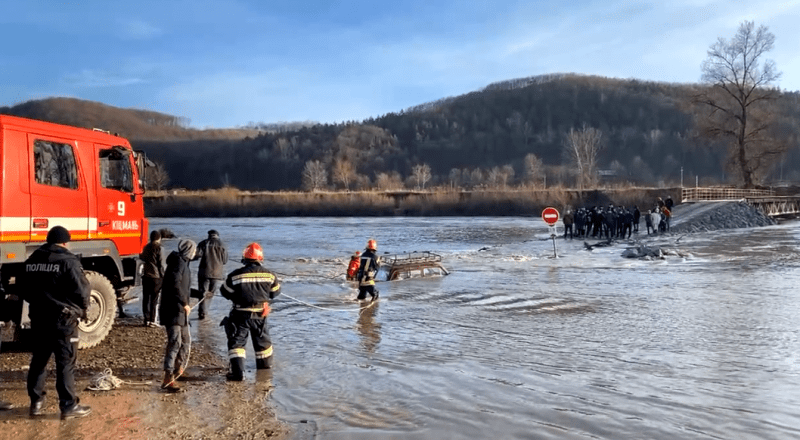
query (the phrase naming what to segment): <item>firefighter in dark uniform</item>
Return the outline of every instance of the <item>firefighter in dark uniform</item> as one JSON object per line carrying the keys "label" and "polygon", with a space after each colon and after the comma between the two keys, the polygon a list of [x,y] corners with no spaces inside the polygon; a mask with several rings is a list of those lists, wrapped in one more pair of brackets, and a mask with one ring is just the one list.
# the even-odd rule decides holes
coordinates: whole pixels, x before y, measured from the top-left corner
{"label": "firefighter in dark uniform", "polygon": [[366,295],[369,294],[373,300],[377,299],[379,293],[375,288],[375,277],[380,267],[380,257],[376,255],[377,247],[377,242],[373,239],[368,240],[366,250],[361,254],[360,265],[356,276],[359,283],[359,293],[357,299],[360,300],[366,299]]}
{"label": "firefighter in dark uniform", "polygon": [[79,338],[78,319],[86,316],[90,295],[90,285],[83,271],[79,258],[65,247],[71,238],[67,229],[56,225],[47,234],[46,243],[33,252],[25,263],[23,287],[30,309],[31,328],[35,341],[27,381],[27,390],[31,400],[30,413],[32,417],[42,415],[45,395],[46,368],[51,355],[55,354],[56,374],[56,387],[62,419],[87,416],[91,411],[90,407],[79,404],[74,377]]}
{"label": "firefighter in dark uniform", "polygon": [[229,315],[222,322],[227,336],[231,371],[226,376],[229,381],[243,381],[245,350],[248,336],[251,337],[255,354],[257,369],[271,369],[273,349],[268,330],[267,317],[270,311],[269,301],[280,294],[280,283],[276,276],[263,266],[263,250],[258,243],[251,243],[243,251],[242,262],[244,266],[230,273],[220,291],[223,297],[233,302],[233,307]]}

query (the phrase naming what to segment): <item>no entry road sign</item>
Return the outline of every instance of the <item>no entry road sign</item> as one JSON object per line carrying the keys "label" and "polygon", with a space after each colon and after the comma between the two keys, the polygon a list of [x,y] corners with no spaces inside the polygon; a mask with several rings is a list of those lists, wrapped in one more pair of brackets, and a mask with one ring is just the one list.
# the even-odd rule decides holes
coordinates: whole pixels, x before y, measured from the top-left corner
{"label": "no entry road sign", "polygon": [[556,208],[548,207],[543,210],[542,215],[543,220],[549,225],[552,226],[559,220],[559,213]]}

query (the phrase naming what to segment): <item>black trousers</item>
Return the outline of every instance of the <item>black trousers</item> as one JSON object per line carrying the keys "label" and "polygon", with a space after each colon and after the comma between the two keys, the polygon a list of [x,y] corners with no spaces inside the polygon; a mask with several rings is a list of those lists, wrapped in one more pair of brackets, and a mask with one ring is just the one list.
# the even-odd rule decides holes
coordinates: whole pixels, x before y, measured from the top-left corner
{"label": "black trousers", "polygon": [[46,367],[51,355],[55,355],[56,373],[56,388],[59,398],[59,407],[63,411],[78,403],[78,398],[75,383],[75,369],[78,346],[78,318],[73,314],[63,314],[49,322],[40,318],[31,324],[33,336],[36,343],[33,349],[27,381],[28,394],[32,402],[36,402],[44,398],[45,393],[44,389],[47,375]]}
{"label": "black trousers", "polygon": [[223,321],[225,330],[227,337],[227,343],[229,351],[229,359],[241,358],[245,358],[245,348],[247,344],[248,336],[252,341],[253,347],[257,363],[266,363],[272,355],[272,344],[268,329],[267,321],[266,317],[261,317],[256,313],[232,311],[227,318]]}
{"label": "black trousers", "polygon": [[142,277],[142,284],[143,298],[142,307],[144,322],[156,322],[156,315],[158,307],[160,291],[161,291],[163,280],[162,278],[158,278]]}
{"label": "black trousers", "polygon": [[202,276],[198,276],[198,290],[204,293],[205,299],[198,305],[198,317],[205,317],[210,306],[210,304],[215,293],[223,283],[223,280],[218,279],[206,278]]}
{"label": "black trousers", "polygon": [[373,285],[368,285],[366,286],[359,286],[359,293],[357,299],[360,300],[366,299],[366,295],[368,294],[372,297],[376,296],[375,295],[375,286]]}

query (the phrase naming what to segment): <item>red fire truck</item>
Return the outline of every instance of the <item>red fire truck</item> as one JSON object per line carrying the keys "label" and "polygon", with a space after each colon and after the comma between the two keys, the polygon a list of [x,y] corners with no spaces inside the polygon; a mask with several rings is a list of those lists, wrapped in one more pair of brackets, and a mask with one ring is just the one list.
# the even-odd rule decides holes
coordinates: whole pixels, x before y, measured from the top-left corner
{"label": "red fire truck", "polygon": [[93,347],[104,339],[113,325],[118,305],[129,301],[129,290],[140,282],[140,262],[138,255],[147,241],[148,225],[143,206],[145,155],[133,151],[127,140],[100,130],[91,130],[9,116],[0,115],[0,281],[0,321],[14,323],[1,334],[5,340],[20,339],[29,326],[28,305],[19,291],[17,281],[26,258],[45,241],[48,230],[57,225],[67,228],[71,235],[70,251],[79,255],[92,289],[87,319],[80,321],[80,348]]}

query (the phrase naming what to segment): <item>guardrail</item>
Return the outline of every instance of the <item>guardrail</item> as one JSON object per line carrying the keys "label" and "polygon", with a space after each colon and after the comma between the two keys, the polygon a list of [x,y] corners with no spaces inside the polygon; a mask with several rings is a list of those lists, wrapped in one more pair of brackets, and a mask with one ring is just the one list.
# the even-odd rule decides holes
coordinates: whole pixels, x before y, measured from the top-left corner
{"label": "guardrail", "polygon": [[682,188],[682,202],[705,201],[716,201],[739,200],[762,197],[772,197],[776,194],[773,190],[753,189],[727,188],[718,187],[712,188],[706,188],[697,187],[693,188]]}

